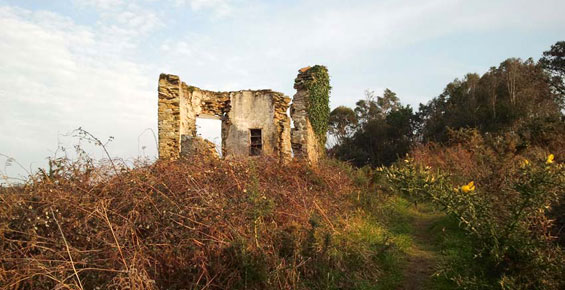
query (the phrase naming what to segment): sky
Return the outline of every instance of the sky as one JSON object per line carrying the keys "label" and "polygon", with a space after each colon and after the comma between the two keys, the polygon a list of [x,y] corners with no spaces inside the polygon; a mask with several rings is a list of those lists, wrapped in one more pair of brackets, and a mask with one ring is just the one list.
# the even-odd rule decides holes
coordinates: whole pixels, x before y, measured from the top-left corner
{"label": "sky", "polygon": [[[332,79],[331,108],[343,105],[352,107],[369,90],[380,94],[386,88],[394,90],[403,102],[416,108],[441,93],[446,84],[471,72],[482,73],[510,57],[537,59],[556,42],[565,39],[565,1],[559,0],[429,0],[349,0],[267,0],[0,0],[0,176],[19,177],[46,165],[46,159],[62,152],[56,148],[82,144],[94,157],[102,157],[102,151],[74,137],[73,130],[81,127],[102,140],[114,137],[107,147],[112,156],[131,160],[139,155],[155,158],[157,150],[153,133],[157,135],[157,86],[160,73],[177,74],[188,84],[210,90],[272,89],[291,96],[296,92],[292,87],[299,68],[320,63],[327,66]],[[219,135],[219,128],[203,123],[200,132],[206,137]]]}

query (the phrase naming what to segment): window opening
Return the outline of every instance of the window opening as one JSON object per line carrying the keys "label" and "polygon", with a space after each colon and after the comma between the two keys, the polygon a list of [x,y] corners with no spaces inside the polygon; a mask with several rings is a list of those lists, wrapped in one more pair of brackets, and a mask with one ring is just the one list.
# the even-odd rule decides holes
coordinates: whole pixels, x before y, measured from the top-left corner
{"label": "window opening", "polygon": [[196,119],[196,131],[197,135],[205,139],[214,143],[216,151],[221,158],[222,156],[222,149],[221,126],[221,120],[215,116],[199,115]]}
{"label": "window opening", "polygon": [[261,154],[262,150],[262,138],[261,129],[250,129],[250,156],[257,156]]}

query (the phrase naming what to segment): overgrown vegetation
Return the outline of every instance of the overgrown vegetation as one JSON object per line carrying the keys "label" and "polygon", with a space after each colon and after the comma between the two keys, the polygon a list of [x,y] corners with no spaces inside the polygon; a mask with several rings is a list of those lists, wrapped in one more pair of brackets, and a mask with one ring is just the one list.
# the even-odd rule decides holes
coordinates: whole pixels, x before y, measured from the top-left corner
{"label": "overgrown vegetation", "polygon": [[441,227],[441,237],[432,242],[443,251],[433,288],[441,289],[565,289],[565,256],[563,252],[565,237],[565,170],[561,160],[565,154],[565,118],[563,114],[565,57],[563,53],[565,42],[557,42],[538,62],[510,58],[482,75],[470,74],[449,84],[442,94],[414,112],[407,106],[403,107],[394,93],[387,89],[382,96],[377,97],[371,92],[352,109],[340,106],[331,113],[330,130],[337,142],[329,151],[339,159],[349,161],[358,166],[370,166],[377,169],[373,182],[383,185],[389,184],[392,192],[396,192],[414,204],[414,209],[432,204],[447,215],[429,230],[434,233]]}
{"label": "overgrown vegetation", "polygon": [[[513,132],[516,138],[516,146],[523,150],[530,146],[542,146],[553,152],[563,152],[565,136],[565,118],[563,114],[565,78],[565,42],[558,42],[537,62],[530,58],[524,61],[516,58],[509,58],[482,75],[471,73],[448,84],[443,93],[426,104],[422,104],[416,113],[408,106],[403,106],[394,92],[386,89],[382,96],[377,96],[372,92],[367,92],[365,98],[357,102],[354,109],[343,107],[336,108],[331,114],[330,131],[337,140],[330,152],[339,159],[349,161],[359,166],[369,165],[374,166],[389,165],[409,152],[412,146],[429,142],[445,143],[449,142],[448,131],[475,127],[481,134],[492,136],[503,135],[508,132]],[[357,116],[353,119],[352,112]]]}
{"label": "overgrown vegetation", "polygon": [[[397,190],[415,202],[432,202],[458,221],[460,227],[466,232],[474,250],[472,264],[481,264],[479,271],[461,272],[462,267],[447,267],[442,271],[462,288],[541,289],[561,289],[565,286],[564,273],[565,256],[557,240],[555,228],[551,216],[553,208],[565,195],[565,165],[555,162],[555,156],[537,148],[517,156],[507,144],[493,143],[483,139],[476,130],[452,132],[452,139],[460,140],[457,144],[445,147],[425,146],[414,149],[412,157],[390,167],[384,167],[379,170]],[[502,150],[507,154],[501,154],[496,150]]]}
{"label": "overgrown vegetation", "polygon": [[330,126],[330,131],[336,138],[337,143],[330,151],[331,155],[359,166],[369,165],[374,166],[385,164],[390,164],[396,160],[398,155],[403,155],[408,153],[415,137],[416,118],[411,107],[402,105],[394,92],[386,89],[382,97],[376,95],[372,92],[366,92],[366,99],[358,101],[354,111],[344,107],[337,108],[331,113]]}
{"label": "overgrown vegetation", "polygon": [[315,169],[296,163],[280,166],[268,159],[218,161],[212,160],[194,160],[138,165],[130,170],[117,162],[98,164],[82,153],[76,162],[65,158],[52,159],[48,170],[41,171],[20,186],[2,188],[0,195],[0,284],[2,288],[50,289],[55,288],[82,289],[106,288],[117,289],[195,289],[204,288],[227,289],[338,289],[369,288],[386,277],[382,262],[395,253],[392,237],[378,218],[373,218],[377,212],[377,194],[367,189],[369,178],[366,174],[340,162],[325,162]]}
{"label": "overgrown vegetation", "polygon": [[326,135],[328,131],[328,126],[330,113],[329,100],[330,92],[331,88],[330,83],[330,79],[327,68],[325,66],[315,65],[307,71],[311,77],[304,84],[309,93],[307,110],[312,127],[319,140],[322,145],[326,143]]}
{"label": "overgrown vegetation", "polygon": [[248,160],[208,160],[200,159],[153,163],[140,161],[130,168],[111,158],[103,142],[83,129],[76,130],[77,136],[103,148],[108,160],[98,163],[77,146],[77,160],[50,158],[49,168],[40,170],[19,185],[0,187],[0,289],[395,289],[419,286],[425,289],[565,289],[565,164],[565,128],[563,112],[563,42],[556,43],[537,64],[530,60],[509,59],[483,75],[470,74],[449,84],[443,94],[415,112],[408,106],[403,106],[394,92],[387,89],[381,97],[371,92],[352,109],[342,106],[328,114],[329,77],[324,66],[312,67],[314,78],[309,84],[311,120],[317,134],[325,137],[327,125],[336,142],[331,155],[355,164],[326,158],[317,168],[300,163],[280,164],[266,157]]}

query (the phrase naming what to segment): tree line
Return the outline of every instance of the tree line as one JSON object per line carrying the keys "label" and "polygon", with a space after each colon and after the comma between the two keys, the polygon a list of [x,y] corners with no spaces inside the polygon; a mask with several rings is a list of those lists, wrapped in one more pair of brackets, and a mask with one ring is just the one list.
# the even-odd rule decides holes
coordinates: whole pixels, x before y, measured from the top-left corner
{"label": "tree line", "polygon": [[358,166],[372,166],[389,165],[409,152],[413,145],[432,142],[439,143],[449,143],[449,131],[471,127],[488,136],[512,135],[516,140],[516,150],[532,145],[551,147],[554,141],[565,138],[564,112],[565,108],[565,41],[559,41],[543,53],[543,57],[537,63],[531,58],[524,60],[517,58],[509,58],[481,75],[474,73],[470,73],[449,83],[441,94],[425,104],[421,104],[416,112],[410,105],[403,105],[395,93],[387,88],[380,97],[373,92],[366,91],[364,98],[358,101],[354,108],[342,106],[336,108],[330,113],[329,132],[333,143],[329,150],[329,154]]}

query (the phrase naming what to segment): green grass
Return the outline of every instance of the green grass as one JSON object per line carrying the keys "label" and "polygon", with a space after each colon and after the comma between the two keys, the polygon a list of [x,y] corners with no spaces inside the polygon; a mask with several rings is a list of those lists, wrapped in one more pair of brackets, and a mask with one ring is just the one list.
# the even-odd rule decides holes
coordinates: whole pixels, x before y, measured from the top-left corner
{"label": "green grass", "polygon": [[[398,235],[400,244],[404,250],[402,254],[407,255],[415,246],[414,237],[418,230],[424,230],[430,238],[425,245],[418,245],[424,247],[428,250],[437,255],[437,268],[432,278],[428,280],[425,289],[434,289],[441,290],[456,289],[462,286],[457,284],[458,277],[463,276],[472,276],[476,273],[481,273],[483,269],[474,258],[474,253],[472,241],[463,230],[459,227],[457,222],[454,218],[444,215],[430,203],[420,204],[416,207],[409,201],[401,197],[394,197],[390,202],[389,207],[392,209],[389,221],[390,230]],[[413,227],[417,221],[424,219],[431,219],[430,224],[423,229],[417,229]],[[406,266],[402,259],[395,261],[397,264],[394,271],[401,269]],[[391,273],[397,277],[400,273]]]}
{"label": "green grass", "polygon": [[463,230],[458,227],[457,221],[453,218],[446,216],[438,221],[431,229],[431,233],[435,238],[434,242],[438,247],[443,259],[441,266],[443,270],[434,277],[434,289],[453,289],[458,287],[456,281],[461,276],[473,276],[474,273],[480,273],[483,269],[474,258],[474,253],[472,241]]}
{"label": "green grass", "polygon": [[[308,288],[317,289],[397,289],[410,282],[410,278],[405,274],[410,273],[411,268],[419,265],[409,261],[415,256],[430,260],[429,264],[433,266],[429,272],[420,277],[426,281],[422,289],[456,289],[461,288],[456,282],[458,276],[468,276],[482,269],[473,258],[473,249],[470,238],[458,227],[457,221],[446,215],[429,203],[423,203],[416,205],[411,201],[399,195],[387,195],[380,191],[374,189],[351,193],[351,198],[357,206],[343,222],[342,226],[332,237],[331,246],[328,252],[328,261],[341,261],[338,267],[330,266],[325,260],[316,265],[320,272],[313,280],[304,281]],[[358,186],[368,188],[367,172],[350,168],[343,165],[346,172]],[[321,243],[321,236],[316,239]]]}
{"label": "green grass", "polygon": [[[406,286],[420,285],[421,289],[499,289],[499,281],[493,278],[491,267],[486,258],[476,257],[477,245],[469,234],[460,228],[457,220],[429,202],[417,204],[397,193],[385,192],[378,185],[368,190],[353,193],[351,197],[357,206],[357,211],[349,215],[345,222],[347,229],[341,233],[342,245],[348,245],[336,251],[347,252],[345,260],[347,265],[343,271],[358,271],[364,275],[347,275],[348,283],[347,289],[397,289]],[[346,167],[346,172],[356,184],[362,188],[368,188],[370,183],[367,176],[371,174],[370,169],[355,170]],[[375,268],[367,267],[359,257],[370,256]],[[344,289],[339,285],[329,283],[334,286],[323,289]],[[373,273],[366,276],[367,271]]]}
{"label": "green grass", "polygon": [[[408,256],[416,254],[423,250],[430,253],[438,267],[438,271],[427,282],[425,289],[454,289],[458,286],[447,277],[448,273],[439,272],[439,267],[456,266],[456,270],[463,270],[473,258],[472,247],[464,232],[458,228],[456,221],[442,214],[430,204],[426,203],[416,206],[408,200],[399,196],[392,196],[385,199],[381,199],[381,203],[368,208],[364,207],[364,211],[373,211],[364,216],[365,227],[378,228],[378,231],[363,230],[359,233],[365,237],[360,240],[364,241],[371,240],[370,236],[376,233],[376,239],[387,240],[389,247],[387,251],[383,251],[379,256],[379,264],[381,268],[381,279],[376,283],[369,283],[358,289],[396,289],[406,281],[405,270],[408,266]],[[417,241],[416,235],[430,235],[429,241]],[[422,220],[430,221],[422,228],[417,228]]]}
{"label": "green grass", "polygon": [[373,245],[373,250],[377,253],[376,257],[380,270],[378,281],[358,281],[354,284],[358,285],[357,289],[394,289],[401,285],[403,278],[403,261],[407,251],[414,244],[411,236],[412,230],[412,224],[414,217],[410,212],[410,203],[404,199],[396,197],[392,197],[387,199],[379,198],[379,202],[364,203],[362,199],[360,202],[361,206],[354,220],[356,220],[354,233],[350,233],[348,238],[363,244]]}

